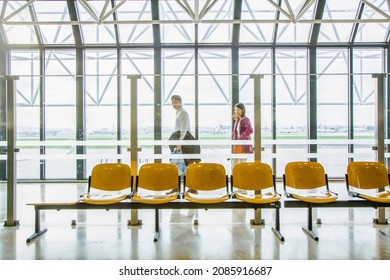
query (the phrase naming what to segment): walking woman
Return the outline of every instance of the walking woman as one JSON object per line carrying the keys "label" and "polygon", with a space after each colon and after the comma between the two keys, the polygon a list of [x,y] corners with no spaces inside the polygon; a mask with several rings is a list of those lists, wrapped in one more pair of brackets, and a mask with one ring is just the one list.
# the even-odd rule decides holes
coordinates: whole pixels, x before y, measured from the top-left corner
{"label": "walking woman", "polygon": [[[244,103],[237,103],[234,107],[233,120],[234,120],[232,132],[232,140],[251,140],[251,134],[253,133],[253,129],[251,125],[250,119],[246,115],[246,111]],[[253,153],[252,145],[233,145],[232,154],[248,154]],[[232,169],[236,163],[246,161],[246,158],[235,158],[232,162]]]}

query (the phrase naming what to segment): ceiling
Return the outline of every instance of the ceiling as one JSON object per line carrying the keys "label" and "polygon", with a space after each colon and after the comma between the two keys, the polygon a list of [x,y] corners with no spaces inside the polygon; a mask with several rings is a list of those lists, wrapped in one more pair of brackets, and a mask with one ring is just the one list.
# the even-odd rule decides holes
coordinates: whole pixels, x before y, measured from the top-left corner
{"label": "ceiling", "polygon": [[37,48],[54,47],[134,47],[185,46],[236,46],[271,45],[275,46],[308,45],[377,45],[386,46],[389,42],[390,24],[389,0],[234,0],[107,0],[94,1],[80,0],[54,1],[31,0],[27,1],[0,1],[0,43],[2,47],[10,48],[33,47]]}

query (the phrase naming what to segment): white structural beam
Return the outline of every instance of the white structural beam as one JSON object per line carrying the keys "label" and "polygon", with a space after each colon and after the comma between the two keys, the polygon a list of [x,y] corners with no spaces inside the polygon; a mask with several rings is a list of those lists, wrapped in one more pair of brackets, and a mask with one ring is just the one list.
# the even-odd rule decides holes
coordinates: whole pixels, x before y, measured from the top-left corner
{"label": "white structural beam", "polygon": [[181,0],[183,1],[177,0],[176,1],[183,10],[189,15],[192,20],[195,20],[195,14],[192,10],[190,6],[186,0]]}
{"label": "white structural beam", "polygon": [[97,15],[95,13],[93,9],[86,0],[77,0],[77,1],[85,10],[92,18],[96,23],[100,20],[99,19]]}
{"label": "white structural beam", "polygon": [[294,19],[294,22],[300,21],[299,20],[315,2],[317,0],[307,0],[303,5],[300,10],[297,14]]}
{"label": "white structural beam", "polygon": [[[29,1],[11,13],[6,17],[5,17],[3,21],[7,21],[11,19],[13,17],[18,14],[23,10],[33,4],[36,0],[31,0]],[[4,3],[5,6],[8,3]]]}
{"label": "white structural beam", "polygon": [[[110,16],[122,6],[126,1],[127,0],[122,0],[117,4],[108,12],[104,14],[104,16],[101,15],[99,19],[99,22],[102,22]],[[110,0],[106,0],[109,2],[110,2]]]}
{"label": "white structural beam", "polygon": [[293,19],[292,15],[291,15],[281,7],[271,0],[267,0],[268,2],[283,14],[288,18],[291,20],[293,20]]}
{"label": "white structural beam", "polygon": [[381,10],[377,7],[368,1],[366,0],[361,0],[361,2],[362,2],[368,6],[381,15],[388,19],[390,19],[390,15],[389,15]]}

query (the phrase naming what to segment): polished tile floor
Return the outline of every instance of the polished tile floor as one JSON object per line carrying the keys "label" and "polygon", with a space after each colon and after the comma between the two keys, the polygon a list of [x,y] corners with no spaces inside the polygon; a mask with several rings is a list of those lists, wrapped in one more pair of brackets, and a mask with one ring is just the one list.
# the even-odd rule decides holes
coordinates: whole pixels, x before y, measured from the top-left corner
{"label": "polished tile floor", "polygon": [[[254,210],[198,210],[199,225],[193,225],[196,210],[163,210],[161,220],[161,235],[158,242],[153,242],[154,230],[154,210],[138,210],[138,218],[142,220],[142,226],[128,226],[127,222],[130,218],[130,210],[91,210],[87,211],[77,210],[58,211],[50,210],[42,212],[42,223],[48,230],[45,234],[30,243],[26,243],[26,239],[34,232],[34,211],[32,206],[27,206],[27,202],[73,200],[86,191],[86,183],[50,183],[44,184],[22,183],[17,185],[17,209],[16,218],[21,225],[14,227],[0,226],[0,260],[107,260],[155,260],[247,260],[251,259],[278,260],[365,260],[390,259],[390,230],[388,225],[373,225],[372,220],[376,215],[376,210],[368,208],[354,209],[341,208],[317,209],[314,216],[321,219],[322,224],[314,224],[314,229],[319,237],[319,241],[315,241],[306,235],[300,227],[306,223],[307,209],[281,209],[281,231],[285,238],[284,242],[279,241],[270,229],[274,224],[274,210],[262,210],[262,216],[265,220],[265,226],[251,226],[249,222],[253,217]],[[0,219],[6,221],[6,183],[0,183]],[[77,226],[71,226],[72,219],[77,221]],[[390,217],[390,211],[386,208],[386,217]],[[281,183],[278,187],[281,193]]]}

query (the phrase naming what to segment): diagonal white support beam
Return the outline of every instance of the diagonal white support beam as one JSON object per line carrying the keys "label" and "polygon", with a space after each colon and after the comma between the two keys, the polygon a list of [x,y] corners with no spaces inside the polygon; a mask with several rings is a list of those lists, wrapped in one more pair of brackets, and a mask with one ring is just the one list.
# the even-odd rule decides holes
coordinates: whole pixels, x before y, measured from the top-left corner
{"label": "diagonal white support beam", "polygon": [[288,11],[290,15],[290,17],[294,22],[295,17],[294,13],[291,7],[289,0],[285,0],[285,3],[287,7]]}
{"label": "diagonal white support beam", "polygon": [[8,5],[8,0],[5,0],[3,4],[0,16],[0,21],[3,22],[4,17],[6,9],[7,3]]}
{"label": "diagonal white support beam", "polygon": [[104,0],[106,1],[104,5],[102,10],[101,11],[99,18],[100,22],[101,20],[106,13],[106,12],[111,1],[109,0]]}
{"label": "diagonal white support beam", "polygon": [[195,20],[195,15],[190,6],[186,0],[182,0],[183,2],[183,4],[180,0],[176,0],[176,1],[182,8],[190,17],[193,20]]}
{"label": "diagonal white support beam", "polygon": [[219,0],[207,0],[207,1],[202,9],[199,14],[199,20],[202,20],[203,18],[207,13],[218,1]]}
{"label": "diagonal white support beam", "polygon": [[195,19],[195,23],[198,23],[199,21],[199,0],[195,0],[194,7],[194,13]]}
{"label": "diagonal white support beam", "polygon": [[390,10],[390,0],[387,0],[388,9]]}
{"label": "diagonal white support beam", "polygon": [[88,3],[86,0],[77,0],[78,4],[79,2],[80,4],[93,19],[94,21],[98,22],[99,20],[97,16],[90,5]]}
{"label": "diagonal white support beam", "polygon": [[[106,19],[110,16],[122,6],[126,1],[127,0],[121,0],[118,4],[113,7],[110,11],[106,13],[103,17],[101,16],[99,20],[100,20],[100,22],[104,21]],[[110,2],[110,0],[106,0],[109,2]]]}
{"label": "diagonal white support beam", "polygon": [[373,9],[375,11],[383,16],[388,19],[390,19],[390,15],[389,15],[381,10],[377,7],[368,1],[366,0],[361,0],[361,2],[362,2]]}
{"label": "diagonal white support beam", "polygon": [[291,15],[278,5],[274,2],[271,0],[266,0],[278,10],[286,16],[292,21],[293,21],[293,19]]}
{"label": "diagonal white support beam", "polygon": [[[5,22],[7,21],[19,13],[26,8],[33,4],[36,0],[31,0],[29,1],[25,4],[21,6],[17,9],[11,13],[6,17],[5,17],[3,21]],[[6,3],[3,4],[6,5]]]}
{"label": "diagonal white support beam", "polygon": [[317,0],[307,0],[303,5],[300,10],[297,14],[294,20],[296,22],[300,20],[300,19],[307,11],[315,2]]}

